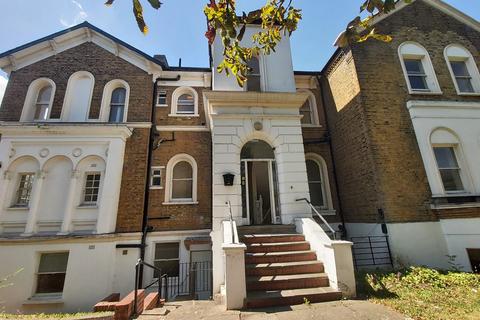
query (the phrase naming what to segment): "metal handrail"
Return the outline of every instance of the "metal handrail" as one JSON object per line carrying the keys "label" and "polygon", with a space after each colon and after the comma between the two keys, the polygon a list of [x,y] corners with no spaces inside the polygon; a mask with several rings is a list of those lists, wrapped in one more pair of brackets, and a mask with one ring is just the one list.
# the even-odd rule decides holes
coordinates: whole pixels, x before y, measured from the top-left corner
{"label": "metal handrail", "polygon": [[137,312],[138,304],[138,300],[139,270],[140,266],[146,266],[150,268],[159,272],[159,278],[155,281],[148,285],[145,289],[149,288],[150,287],[156,282],[158,282],[158,299],[160,302],[161,294],[161,280],[165,276],[161,274],[162,270],[161,269],[143,261],[144,260],[138,259],[135,265],[135,278],[134,299],[134,316],[138,316]]}
{"label": "metal handrail", "polygon": [[298,198],[300,199],[296,199],[296,201],[305,201],[323,222],[332,233],[333,237],[333,240],[336,240],[336,232],[325,219],[311,203],[307,198]]}
{"label": "metal handrail", "polygon": [[231,204],[229,200],[225,202],[228,206],[229,210],[229,217],[231,228],[232,238],[232,242],[230,243],[235,244],[236,242],[235,237],[235,233],[233,221],[233,215],[232,213]]}

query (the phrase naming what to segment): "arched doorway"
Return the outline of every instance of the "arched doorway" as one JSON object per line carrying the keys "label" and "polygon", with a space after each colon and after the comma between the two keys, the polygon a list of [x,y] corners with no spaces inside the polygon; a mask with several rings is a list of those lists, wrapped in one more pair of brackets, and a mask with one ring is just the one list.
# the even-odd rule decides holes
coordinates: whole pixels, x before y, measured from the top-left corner
{"label": "arched doorway", "polygon": [[278,187],[275,160],[274,149],[268,144],[261,140],[253,140],[244,145],[241,151],[241,166],[242,200],[242,216],[246,224],[256,225],[271,224],[279,223],[279,206],[277,202]]}

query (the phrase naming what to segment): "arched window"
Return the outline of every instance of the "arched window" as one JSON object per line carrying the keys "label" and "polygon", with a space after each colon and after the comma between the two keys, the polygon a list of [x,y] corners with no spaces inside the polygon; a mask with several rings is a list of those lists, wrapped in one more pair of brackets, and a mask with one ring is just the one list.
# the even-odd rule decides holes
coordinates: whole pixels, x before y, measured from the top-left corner
{"label": "arched window", "polygon": [[179,154],[170,159],[167,165],[167,181],[165,195],[165,203],[196,203],[197,199],[197,165],[194,159],[190,155],[184,154]]}
{"label": "arched window", "polygon": [[198,96],[197,92],[193,88],[187,87],[178,87],[172,94],[172,107],[170,116],[185,116],[189,117],[194,116],[198,116]]}
{"label": "arched window", "polygon": [[469,51],[463,47],[458,45],[450,45],[445,48],[444,52],[445,58],[451,74],[456,90],[459,95],[477,94],[480,93],[480,77],[478,69],[473,57]]}
{"label": "arched window", "polygon": [[331,196],[329,183],[328,174],[326,163],[322,157],[316,154],[306,154],[306,165],[309,188],[310,194],[310,198],[312,205],[321,210],[332,210],[333,206]]}
{"label": "arched window", "polygon": [[40,89],[37,98],[35,106],[35,111],[34,120],[47,120],[49,116],[50,112],[50,105],[52,93],[52,86],[50,85],[46,85]]}
{"label": "arched window", "polygon": [[55,83],[51,80],[47,78],[40,78],[33,81],[29,86],[21,116],[20,121],[46,121],[50,119],[50,115],[55,91]]}
{"label": "arched window", "polygon": [[316,105],[316,101],[315,97],[311,91],[307,90],[299,90],[299,92],[305,92],[309,94],[308,98],[302,106],[299,111],[300,111],[300,115],[302,115],[301,122],[302,125],[317,125],[319,124],[317,111]]}
{"label": "arched window", "polygon": [[78,71],[71,75],[68,81],[61,117],[62,121],[69,122],[84,122],[88,120],[89,116],[90,105],[92,97],[94,85],[94,77],[90,72],[84,71]]}
{"label": "arched window", "polygon": [[114,89],[111,96],[110,107],[109,122],[123,122],[124,112],[125,108],[126,94],[126,89],[121,87],[122,88],[118,88]]}
{"label": "arched window", "polygon": [[247,63],[248,66],[250,70],[249,71],[247,77],[247,91],[261,91],[261,76],[259,58],[254,56]]}
{"label": "arched window", "polygon": [[466,176],[463,167],[462,154],[458,137],[449,130],[442,128],[434,130],[430,138],[434,156],[438,169],[438,173],[442,183],[444,193],[462,193],[466,192]]}
{"label": "arched window", "polygon": [[409,93],[441,93],[440,89],[433,66],[428,53],[424,47],[414,42],[405,42],[399,46],[398,52],[407,84],[409,89]]}

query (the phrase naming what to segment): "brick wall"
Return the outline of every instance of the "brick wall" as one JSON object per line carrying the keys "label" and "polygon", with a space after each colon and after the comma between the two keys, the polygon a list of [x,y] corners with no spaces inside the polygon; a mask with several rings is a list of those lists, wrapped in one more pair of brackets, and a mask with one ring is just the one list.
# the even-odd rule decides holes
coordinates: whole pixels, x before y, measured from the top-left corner
{"label": "brick wall", "polygon": [[78,71],[87,71],[93,74],[95,81],[89,117],[91,119],[97,119],[100,111],[102,97],[105,84],[114,79],[123,79],[130,85],[130,91],[128,117],[128,122],[138,122],[149,121],[152,101],[152,77],[142,70],[91,42],[88,42],[75,47],[27,66],[11,73],[0,111],[0,120],[7,121],[19,121],[29,85],[34,80],[41,77],[51,78],[56,83],[56,89],[52,107],[51,118],[58,119],[60,116],[68,80],[71,75]]}
{"label": "brick wall", "polygon": [[[335,73],[347,75],[352,73],[339,66],[332,66],[326,76],[331,95],[328,110],[331,119],[332,135],[342,203],[348,222],[377,222],[376,208],[383,208],[388,222],[432,221],[438,219],[429,208],[431,194],[415,135],[406,104],[408,100],[428,100],[479,101],[474,97],[461,97],[457,95],[443,55],[444,48],[449,44],[458,43],[470,50],[478,64],[480,37],[479,33],[421,1],[417,1],[391,16],[376,25],[377,31],[392,35],[394,40],[389,44],[371,40],[361,44],[354,44],[351,50],[360,90],[355,97],[340,88],[347,85],[344,79],[336,80]],[[408,40],[418,42],[426,48],[430,55],[443,94],[439,96],[423,95],[409,95],[397,51],[399,45]]]}

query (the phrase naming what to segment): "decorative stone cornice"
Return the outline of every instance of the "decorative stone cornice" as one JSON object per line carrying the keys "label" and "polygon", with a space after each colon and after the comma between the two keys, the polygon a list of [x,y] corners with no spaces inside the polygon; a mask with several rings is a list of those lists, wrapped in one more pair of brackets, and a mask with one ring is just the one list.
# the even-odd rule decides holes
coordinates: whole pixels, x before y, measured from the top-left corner
{"label": "decorative stone cornice", "polygon": [[303,92],[254,92],[232,91],[204,91],[204,96],[210,108],[221,107],[249,107],[294,108],[300,108],[308,98],[308,94]]}

